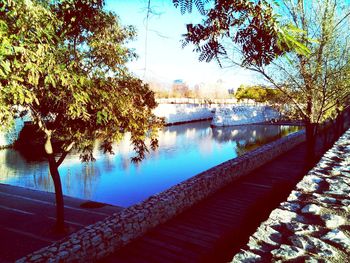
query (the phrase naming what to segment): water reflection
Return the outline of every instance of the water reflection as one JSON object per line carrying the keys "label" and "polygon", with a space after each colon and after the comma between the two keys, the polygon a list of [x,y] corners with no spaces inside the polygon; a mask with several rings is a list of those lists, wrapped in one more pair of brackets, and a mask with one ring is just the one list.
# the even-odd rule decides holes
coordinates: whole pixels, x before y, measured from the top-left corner
{"label": "water reflection", "polygon": [[[98,143],[96,143],[95,151],[96,163],[81,163],[78,154],[70,154],[59,169],[61,174],[64,194],[76,197],[98,201],[123,206],[128,206],[143,200],[151,195],[164,190],[196,174],[225,161],[234,158],[262,145],[279,138],[289,133],[297,131],[299,127],[268,125],[254,125],[217,128],[210,128],[210,122],[199,122],[195,123],[166,127],[159,135],[159,148],[146,156],[145,160],[138,164],[131,163],[129,158],[133,156],[132,146],[130,144],[130,136],[126,135],[120,143],[115,146],[115,155],[104,155],[98,149]],[[47,162],[41,160],[27,161],[20,153],[12,149],[0,150],[0,182],[15,185],[52,192],[54,188],[49,175]]]}

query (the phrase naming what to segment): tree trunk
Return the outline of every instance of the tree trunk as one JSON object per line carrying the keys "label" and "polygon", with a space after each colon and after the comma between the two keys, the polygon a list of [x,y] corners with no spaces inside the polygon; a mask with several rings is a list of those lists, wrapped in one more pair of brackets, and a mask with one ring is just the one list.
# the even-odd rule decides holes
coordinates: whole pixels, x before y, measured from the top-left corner
{"label": "tree trunk", "polygon": [[60,232],[64,232],[64,203],[63,198],[62,187],[60,177],[58,170],[58,164],[55,159],[55,158],[51,141],[51,131],[47,130],[46,131],[46,136],[47,134],[46,140],[44,145],[45,151],[46,152],[49,164],[50,174],[53,181],[55,190],[56,206],[56,230]]}
{"label": "tree trunk", "polygon": [[52,180],[53,180],[55,190],[56,208],[56,228],[59,232],[63,232],[64,230],[64,203],[63,198],[62,187],[60,177],[54,156],[53,154],[48,154],[49,167]]}
{"label": "tree trunk", "polygon": [[331,121],[327,121],[325,122],[324,122],[322,126],[323,126],[322,132],[323,134],[323,148],[325,152],[329,147],[331,143],[331,136],[333,135],[329,134],[332,132],[332,125]]}
{"label": "tree trunk", "polygon": [[306,124],[306,134],[307,152],[307,160],[308,166],[312,167],[314,163],[315,159],[315,154],[316,136],[316,124],[309,121],[307,121]]}
{"label": "tree trunk", "polygon": [[341,136],[344,130],[344,119],[343,112],[340,112],[340,110],[337,110],[338,115],[337,113],[336,124],[336,139]]}

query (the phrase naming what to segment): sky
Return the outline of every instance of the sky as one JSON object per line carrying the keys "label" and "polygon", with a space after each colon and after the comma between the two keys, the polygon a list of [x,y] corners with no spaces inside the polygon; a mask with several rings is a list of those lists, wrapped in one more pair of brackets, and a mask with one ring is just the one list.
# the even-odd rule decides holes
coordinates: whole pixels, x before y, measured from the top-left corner
{"label": "sky", "polygon": [[[215,61],[208,63],[198,61],[198,55],[193,50],[193,46],[181,47],[181,35],[186,32],[186,24],[200,22],[201,17],[195,8],[192,14],[181,15],[180,10],[174,7],[171,0],[151,0],[151,9],[157,14],[151,14],[148,23],[148,31],[146,31],[147,0],[106,0],[106,8],[116,13],[120,17],[122,25],[134,25],[138,33],[137,39],[128,45],[136,50],[139,57],[137,60],[128,64],[131,71],[139,77],[147,81],[155,81],[169,85],[175,80],[181,79],[191,86],[202,83],[215,83],[221,79],[224,88],[235,88],[242,84],[254,84],[259,82],[259,79],[250,71],[239,68],[229,68],[223,69],[219,67]],[[146,34],[147,36],[147,49],[146,46]]]}

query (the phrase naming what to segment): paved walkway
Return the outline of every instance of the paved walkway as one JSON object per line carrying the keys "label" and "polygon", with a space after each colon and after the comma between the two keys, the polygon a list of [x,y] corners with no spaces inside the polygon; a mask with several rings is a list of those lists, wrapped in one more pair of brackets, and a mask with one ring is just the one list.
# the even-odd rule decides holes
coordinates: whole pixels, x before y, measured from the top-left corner
{"label": "paved walkway", "polygon": [[[281,201],[285,200],[295,185],[308,171],[306,161],[306,144],[302,143],[286,153],[254,171],[240,180],[233,183],[209,198],[164,224],[157,227],[107,258],[102,262],[163,262],[226,262],[231,259],[241,246],[247,243],[248,238],[255,230],[258,225],[267,218],[270,213]],[[325,149],[319,138],[316,153],[319,159]]]}
{"label": "paved walkway", "polygon": [[263,222],[239,253],[235,255],[232,263],[247,262],[350,262],[350,164],[350,128],[323,157],[320,161],[297,185],[287,199],[271,212],[268,220]]}
{"label": "paved walkway", "polygon": [[[65,214],[67,230],[66,234],[57,234],[53,229],[55,222],[55,196],[51,193],[36,191],[8,185],[0,184],[0,262],[11,262],[29,253],[48,245],[57,240],[82,228],[87,225],[97,222],[116,212],[120,211],[123,208],[97,203],[90,203],[85,200],[74,198],[64,197],[65,205]],[[86,207],[96,207],[94,208],[84,208]]]}

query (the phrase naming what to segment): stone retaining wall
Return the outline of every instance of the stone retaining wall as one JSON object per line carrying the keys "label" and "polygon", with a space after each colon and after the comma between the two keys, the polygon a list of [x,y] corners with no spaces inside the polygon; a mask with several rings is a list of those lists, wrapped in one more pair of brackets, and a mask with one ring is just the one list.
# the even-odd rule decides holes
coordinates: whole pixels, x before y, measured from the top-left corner
{"label": "stone retaining wall", "polygon": [[156,226],[167,221],[215,192],[229,183],[246,174],[292,148],[305,140],[305,134],[303,130],[276,141],[256,149],[240,157],[230,160],[197,175],[159,194],[150,197],[141,203],[135,205],[123,210],[119,213],[109,217],[104,220],[89,226],[77,232],[62,240],[29,255],[16,262],[57,262],[61,261],[72,262],[91,262],[106,256]]}
{"label": "stone retaining wall", "polygon": [[217,126],[224,126],[248,124],[257,123],[261,123],[279,119],[280,115],[277,111],[270,107],[265,105],[253,105],[231,104],[228,107],[227,104],[196,104],[194,103],[180,104],[160,103],[153,112],[157,117],[164,117],[167,124],[174,124],[209,119],[213,119],[212,125]]}
{"label": "stone retaining wall", "polygon": [[350,130],[348,130],[322,158],[318,164],[298,183],[295,190],[291,192],[286,202],[281,203],[279,207],[272,211],[267,221],[263,222],[254,234],[250,237],[247,246],[234,256],[232,262],[350,262]]}
{"label": "stone retaining wall", "polygon": [[272,120],[276,120],[280,119],[280,113],[271,107],[269,106],[260,106],[238,105],[234,105],[236,106],[218,108],[216,111],[212,121],[212,126],[227,126],[247,124],[258,123],[262,123],[267,122]]}
{"label": "stone retaining wall", "polygon": [[212,105],[206,104],[159,104],[153,112],[156,116],[160,117],[164,117],[167,124],[173,124],[187,122],[202,120],[210,119],[214,117],[215,108],[219,105],[211,104]]}

